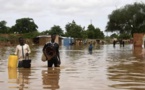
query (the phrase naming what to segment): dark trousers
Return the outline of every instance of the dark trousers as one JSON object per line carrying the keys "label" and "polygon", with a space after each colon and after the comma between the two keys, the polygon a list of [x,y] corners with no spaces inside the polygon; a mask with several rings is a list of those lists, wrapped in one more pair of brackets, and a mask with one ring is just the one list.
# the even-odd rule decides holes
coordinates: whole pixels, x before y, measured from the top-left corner
{"label": "dark trousers", "polygon": [[23,66],[23,61],[19,61],[18,64],[18,68],[22,68]]}
{"label": "dark trousers", "polygon": [[52,67],[54,64],[55,67],[59,67],[58,61],[57,57],[52,58],[50,61],[49,59],[47,63],[48,67]]}
{"label": "dark trousers", "polygon": [[92,49],[89,49],[89,54],[92,54]]}

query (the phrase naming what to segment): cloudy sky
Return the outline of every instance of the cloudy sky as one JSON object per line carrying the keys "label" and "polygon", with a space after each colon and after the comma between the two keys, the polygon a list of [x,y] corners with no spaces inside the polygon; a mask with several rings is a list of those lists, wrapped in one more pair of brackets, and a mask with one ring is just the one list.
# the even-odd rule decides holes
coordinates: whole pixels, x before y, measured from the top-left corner
{"label": "cloudy sky", "polygon": [[141,2],[145,3],[145,0],[0,0],[0,9],[1,7],[0,14],[0,21],[4,20],[7,22],[7,26],[11,27],[11,26],[15,25],[15,21],[18,19],[23,18],[28,18],[26,17],[32,18],[39,28],[38,29],[40,32],[45,30],[49,30],[52,26],[57,25],[59,25],[64,31],[65,29],[65,25],[72,22],[73,19],[76,23],[77,24],[87,28],[87,26],[91,23],[96,27],[100,28],[102,32],[103,31],[104,31],[108,21],[108,15],[111,14],[112,11],[122,7],[126,5],[127,4],[132,4],[135,2]]}

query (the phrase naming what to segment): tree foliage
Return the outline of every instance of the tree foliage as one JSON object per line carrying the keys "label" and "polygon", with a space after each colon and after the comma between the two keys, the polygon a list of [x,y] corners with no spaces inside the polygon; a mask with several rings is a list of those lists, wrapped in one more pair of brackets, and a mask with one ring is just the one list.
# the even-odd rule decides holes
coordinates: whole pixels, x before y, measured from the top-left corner
{"label": "tree foliage", "polygon": [[111,38],[118,38],[118,35],[116,33],[112,33],[114,34],[110,35]]}
{"label": "tree foliage", "polygon": [[81,38],[82,37],[81,34],[83,30],[83,28],[79,25],[76,24],[75,21],[71,21],[73,22],[71,23],[66,24],[65,28],[66,30],[66,34],[65,35],[75,38]]}
{"label": "tree foliage", "polygon": [[88,38],[93,39],[95,38],[95,28],[92,24],[90,25],[89,25],[87,30]]}
{"label": "tree foliage", "polygon": [[9,27],[6,26],[6,24],[7,22],[3,20],[4,21],[0,21],[0,33],[8,33]]}
{"label": "tree foliage", "polygon": [[107,24],[106,29],[105,31],[110,32],[119,32],[120,36],[122,34],[125,34],[125,37],[127,33],[127,37],[132,35],[134,33],[145,33],[145,4],[143,3],[134,3],[132,6],[131,4],[124,6],[124,7],[113,11],[109,16],[109,20]]}
{"label": "tree foliage", "polygon": [[46,31],[43,31],[39,34],[43,34],[41,35],[45,34],[49,34],[51,32],[48,30],[44,30]]}
{"label": "tree foliage", "polygon": [[87,39],[88,37],[87,31],[85,29],[85,27],[84,27],[81,34],[82,38],[83,39]]}
{"label": "tree foliage", "polygon": [[89,39],[103,39],[104,37],[104,33],[102,31],[101,32],[99,28],[95,28],[91,23],[89,26],[88,24],[87,33]]}
{"label": "tree foliage", "polygon": [[63,31],[60,27],[60,26],[55,25],[52,27],[51,28],[49,31],[49,34],[52,34],[63,35]]}
{"label": "tree foliage", "polygon": [[13,27],[12,25],[11,32],[25,33],[29,33],[37,31],[38,26],[35,24],[33,19],[31,18],[20,18],[22,19],[18,19],[17,18],[16,23]]}
{"label": "tree foliage", "polygon": [[0,33],[18,33],[22,35],[23,33],[24,37],[29,38],[33,38],[38,35],[43,34],[57,34],[57,35],[70,37],[77,38],[88,39],[86,38],[93,39],[100,39],[104,38],[104,34],[99,28],[95,28],[92,24],[88,25],[88,27],[86,31],[84,26],[83,29],[79,24],[78,26],[74,20],[70,23],[66,24],[65,28],[66,30],[65,35],[64,33],[60,26],[56,25],[55,25],[48,30],[44,31],[40,33],[37,30],[38,26],[35,24],[32,18],[21,18],[16,20],[16,24],[10,28],[6,26],[7,21],[1,21],[0,24]]}
{"label": "tree foliage", "polygon": [[35,32],[27,33],[23,34],[23,37],[26,38],[34,38],[40,35],[40,33],[36,31]]}

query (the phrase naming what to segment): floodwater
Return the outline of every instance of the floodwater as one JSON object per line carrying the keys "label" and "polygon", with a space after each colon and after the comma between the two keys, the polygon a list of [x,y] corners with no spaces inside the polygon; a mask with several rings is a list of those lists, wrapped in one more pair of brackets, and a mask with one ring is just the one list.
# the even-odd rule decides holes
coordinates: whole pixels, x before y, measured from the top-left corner
{"label": "floodwater", "polygon": [[133,51],[132,45],[130,44],[124,46],[126,47],[120,47],[118,44],[114,49],[112,44],[107,44],[109,45],[105,45],[95,46],[92,54],[89,54],[86,46],[61,46],[60,49],[60,55],[62,63],[60,68],[47,68],[47,62],[42,62],[41,60],[42,50],[42,46],[35,46],[31,47],[32,51],[30,58],[32,59],[32,67],[29,69],[17,69],[7,68],[8,58],[9,55],[14,53],[14,51],[15,47],[6,47],[0,48],[0,55],[1,53],[0,60],[0,90],[55,90],[145,90],[145,58],[139,55],[141,53],[141,49],[133,49],[137,51]]}

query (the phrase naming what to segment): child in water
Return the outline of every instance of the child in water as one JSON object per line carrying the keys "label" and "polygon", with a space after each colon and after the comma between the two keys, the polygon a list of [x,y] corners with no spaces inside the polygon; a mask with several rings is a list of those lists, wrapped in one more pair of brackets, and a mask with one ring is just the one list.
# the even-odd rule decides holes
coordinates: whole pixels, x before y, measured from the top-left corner
{"label": "child in water", "polygon": [[89,54],[93,54],[92,53],[93,46],[91,42],[88,49],[89,50]]}

